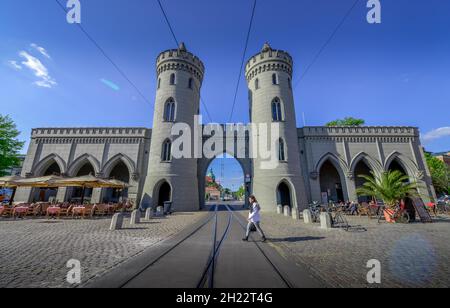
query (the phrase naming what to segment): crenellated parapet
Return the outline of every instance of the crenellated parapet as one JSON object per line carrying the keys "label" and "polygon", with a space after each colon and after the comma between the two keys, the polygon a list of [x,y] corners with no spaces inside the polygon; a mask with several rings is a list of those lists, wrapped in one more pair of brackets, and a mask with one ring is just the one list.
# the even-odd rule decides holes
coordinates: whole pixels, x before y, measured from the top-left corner
{"label": "crenellated parapet", "polygon": [[299,138],[303,138],[308,141],[338,141],[336,142],[347,141],[361,143],[368,142],[368,143],[377,141],[390,143],[394,142],[399,143],[405,143],[419,139],[420,135],[418,128],[414,127],[365,126],[361,127],[306,127],[298,129]]}
{"label": "crenellated parapet", "polygon": [[138,144],[151,137],[151,130],[144,128],[132,128],[124,127],[122,128],[38,128],[32,130],[32,138],[36,143],[53,144],[69,144],[75,142],[79,144],[104,144],[105,142],[121,144]]}
{"label": "crenellated parapet", "polygon": [[175,49],[167,50],[161,53],[157,58],[157,76],[166,71],[176,71],[180,70],[188,72],[194,76],[202,83],[203,81],[205,69],[203,62],[196,56],[192,53],[187,51],[185,46],[182,43],[179,48]]}
{"label": "crenellated parapet", "polygon": [[249,82],[260,74],[264,72],[277,71],[282,71],[288,74],[292,79],[293,69],[293,60],[289,53],[285,51],[281,50],[275,50],[271,48],[269,44],[266,43],[260,53],[257,54],[250,58],[246,66],[246,78],[248,82]]}

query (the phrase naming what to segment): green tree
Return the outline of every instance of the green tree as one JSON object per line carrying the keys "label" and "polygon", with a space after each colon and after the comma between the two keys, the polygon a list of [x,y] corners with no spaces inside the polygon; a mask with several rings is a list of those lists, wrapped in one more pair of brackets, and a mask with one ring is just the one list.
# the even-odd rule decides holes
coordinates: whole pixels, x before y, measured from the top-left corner
{"label": "green tree", "polygon": [[347,117],[343,119],[339,119],[328,123],[325,125],[329,127],[350,126],[362,126],[365,124],[365,120],[361,119],[357,119],[352,117]]}
{"label": "green tree", "polygon": [[450,193],[450,169],[444,162],[433,156],[429,153],[425,154],[426,159],[431,175],[433,184],[437,194],[445,194]]}
{"label": "green tree", "polygon": [[357,194],[360,196],[369,196],[374,197],[379,200],[383,200],[386,206],[391,207],[395,206],[397,202],[399,202],[408,196],[413,197],[418,196],[417,189],[417,184],[414,182],[410,182],[410,178],[397,170],[382,173],[381,175],[377,175],[372,172],[372,176],[362,175],[358,176],[366,180],[363,186],[357,189]]}
{"label": "green tree", "polygon": [[7,116],[0,115],[0,176],[4,176],[11,167],[17,166],[21,163],[18,157],[19,151],[23,148],[24,143],[19,141],[17,138],[20,134],[15,124],[11,118]]}
{"label": "green tree", "polygon": [[245,187],[243,184],[236,193],[237,200],[238,199],[243,199],[245,195]]}

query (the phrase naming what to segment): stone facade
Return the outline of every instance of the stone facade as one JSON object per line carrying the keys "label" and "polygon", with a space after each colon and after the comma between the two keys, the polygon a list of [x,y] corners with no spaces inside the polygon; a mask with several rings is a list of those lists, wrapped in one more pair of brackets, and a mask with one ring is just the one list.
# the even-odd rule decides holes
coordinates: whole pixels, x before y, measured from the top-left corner
{"label": "stone facade", "polygon": [[[356,189],[361,183],[359,174],[380,173],[390,169],[400,170],[419,183],[419,190],[426,201],[435,196],[429,171],[426,165],[418,129],[413,127],[313,127],[297,128],[292,87],[293,59],[286,51],[273,50],[267,43],[261,52],[251,58],[246,67],[246,77],[249,89],[251,124],[265,124],[278,123],[280,128],[279,153],[280,164],[273,170],[264,170],[259,159],[237,158],[247,179],[246,194],[255,193],[264,211],[275,211],[279,205],[301,210],[313,201],[338,201],[357,200]],[[22,171],[22,176],[40,176],[57,173],[69,176],[83,175],[89,172],[101,177],[122,177],[130,183],[127,197],[143,208],[155,208],[167,201],[173,202],[173,211],[197,211],[205,202],[205,176],[212,159],[174,159],[171,155],[171,147],[176,138],[170,133],[176,123],[186,123],[194,131],[194,116],[199,114],[200,94],[205,69],[201,60],[186,50],[183,43],[179,49],[162,52],[157,60],[158,87],[156,97],[153,129],[139,128],[42,128],[32,130],[31,141]],[[252,141],[250,136],[240,137],[236,135],[224,140],[224,150],[228,144],[234,144],[234,154],[244,151],[247,155]],[[32,189],[19,189],[16,195],[16,201],[32,201],[40,197]],[[95,203],[107,200],[112,195],[102,188],[92,191],[91,202]],[[55,193],[55,200],[62,201],[70,199],[74,194],[73,190],[62,188]],[[204,144],[210,136],[201,136]]]}

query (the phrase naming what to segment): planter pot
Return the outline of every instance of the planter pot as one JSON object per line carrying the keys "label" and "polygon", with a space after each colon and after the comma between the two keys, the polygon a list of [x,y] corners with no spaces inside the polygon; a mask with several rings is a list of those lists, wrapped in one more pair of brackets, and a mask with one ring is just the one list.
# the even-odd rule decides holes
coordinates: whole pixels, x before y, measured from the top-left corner
{"label": "planter pot", "polygon": [[384,215],[387,222],[391,223],[395,223],[395,220],[391,218],[392,216],[395,212],[394,210],[390,209],[385,209],[384,211]]}

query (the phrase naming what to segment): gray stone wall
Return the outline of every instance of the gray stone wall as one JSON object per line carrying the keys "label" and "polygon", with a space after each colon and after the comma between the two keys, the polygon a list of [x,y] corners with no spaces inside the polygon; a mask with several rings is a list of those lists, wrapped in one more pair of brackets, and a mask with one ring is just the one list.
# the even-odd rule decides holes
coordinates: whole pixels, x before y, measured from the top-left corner
{"label": "gray stone wall", "polygon": [[[35,176],[43,176],[46,171],[55,162],[63,175],[74,176],[87,163],[93,167],[96,176],[109,178],[112,170],[118,162],[123,162],[127,167],[130,178],[129,199],[136,201],[139,196],[142,179],[147,170],[146,157],[147,159],[150,144],[151,130],[143,128],[42,128],[32,130],[31,141],[22,171],[22,176],[26,177]],[[29,202],[32,197],[32,189],[19,189],[16,195],[16,201]],[[57,197],[57,201],[65,201],[70,189],[60,188]],[[101,202],[102,192],[101,188],[93,191],[92,202]]]}
{"label": "gray stone wall", "polygon": [[357,200],[355,180],[355,169],[358,163],[362,161],[374,172],[378,174],[388,170],[394,161],[398,163],[408,175],[419,184],[419,191],[426,201],[435,197],[430,174],[424,158],[423,149],[420,142],[420,135],[417,128],[409,127],[336,127],[332,128],[324,127],[307,127],[298,130],[302,161],[308,173],[309,183],[310,201],[321,201],[320,174],[321,168],[325,162],[329,161],[336,169],[340,175],[344,193],[345,200]]}

